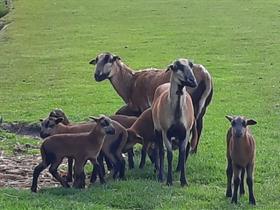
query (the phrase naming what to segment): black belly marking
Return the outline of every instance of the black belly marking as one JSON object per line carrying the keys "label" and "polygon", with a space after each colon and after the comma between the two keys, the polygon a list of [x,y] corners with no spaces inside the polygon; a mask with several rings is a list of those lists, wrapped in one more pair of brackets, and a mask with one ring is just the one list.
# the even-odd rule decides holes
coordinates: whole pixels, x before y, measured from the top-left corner
{"label": "black belly marking", "polygon": [[185,127],[182,122],[178,122],[176,123],[171,125],[169,129],[167,131],[167,137],[170,142],[172,137],[173,138],[180,140],[178,141],[182,141],[185,140],[186,136],[186,131]]}

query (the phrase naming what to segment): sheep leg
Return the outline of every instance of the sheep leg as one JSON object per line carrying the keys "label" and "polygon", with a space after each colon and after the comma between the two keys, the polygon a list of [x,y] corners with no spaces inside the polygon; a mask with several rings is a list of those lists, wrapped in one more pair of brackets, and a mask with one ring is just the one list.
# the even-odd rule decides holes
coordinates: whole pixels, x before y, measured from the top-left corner
{"label": "sheep leg", "polygon": [[113,165],[114,171],[113,175],[113,179],[117,179],[116,178],[120,170],[120,165],[118,163],[117,159],[115,158],[115,154],[114,156],[111,152],[105,152],[105,153],[107,157],[111,162]]}
{"label": "sheep leg", "polygon": [[153,155],[155,155],[154,151],[155,151],[153,147],[149,146],[151,147],[147,148],[147,150],[146,150],[148,154],[149,158],[152,164],[153,163],[154,165],[155,161],[155,156]]}
{"label": "sheep leg", "polygon": [[94,169],[92,173],[92,175],[90,181],[91,183],[95,183],[95,182],[97,178],[97,174],[98,174],[100,183],[103,184],[105,183],[104,177],[105,175],[105,173],[103,173],[101,168],[99,162],[94,161],[96,160],[91,160],[91,162],[93,165]]}
{"label": "sheep leg", "polygon": [[[181,169],[182,165],[181,160],[182,160],[181,155],[181,153],[179,153],[178,163],[176,168],[176,172],[179,172]],[[185,162],[186,164],[189,154],[190,146],[190,142],[189,144],[188,142],[186,150],[186,155]]]}
{"label": "sheep leg", "polygon": [[31,189],[32,192],[37,192],[37,186],[38,178],[41,172],[49,166],[43,162],[41,163],[35,167],[33,174],[33,177]]}
{"label": "sheep leg", "polygon": [[228,163],[226,171],[227,177],[227,184],[226,197],[232,197],[232,177],[233,175],[232,162],[230,158],[228,158]]}
{"label": "sheep leg", "polygon": [[178,163],[176,168],[176,172],[179,172],[181,169],[181,164],[182,166],[181,161],[182,157],[181,159],[181,154],[179,151]]}
{"label": "sheep leg", "polygon": [[161,182],[163,182],[164,164],[164,149],[163,144],[162,133],[158,131],[156,131],[156,138],[159,154],[159,167],[158,180]]}
{"label": "sheep leg", "polygon": [[247,183],[249,192],[249,203],[253,205],[257,204],[256,203],[253,191],[253,172],[254,166],[253,164],[249,164],[246,168],[247,176],[247,181],[246,179]]}
{"label": "sheep leg", "polygon": [[153,154],[154,158],[154,172],[156,173],[159,169],[159,149],[157,144],[156,144],[154,149],[153,150],[154,156]]}
{"label": "sheep leg", "polygon": [[231,203],[237,203],[237,200],[238,188],[240,184],[240,174],[241,170],[240,167],[237,166],[233,164],[233,169],[234,185],[233,195],[232,198]]}
{"label": "sheep leg", "polygon": [[203,127],[203,116],[205,112],[204,110],[203,114],[200,114],[200,115],[196,120],[197,138],[197,143],[193,150],[192,149],[192,153],[197,153],[197,150],[199,142]]}
{"label": "sheep leg", "polygon": [[85,188],[85,180],[84,165],[86,164],[86,160],[78,159],[76,161],[75,159],[74,170],[74,180],[73,187],[76,188]]}
{"label": "sheep leg", "polygon": [[[110,160],[111,159],[108,159],[106,155],[102,156],[104,157],[107,167],[108,171],[111,171],[113,168],[113,166]],[[104,165],[102,161],[102,163],[104,169]],[[105,168],[104,170],[104,175],[105,173]]]}
{"label": "sheep leg", "polygon": [[49,171],[56,180],[60,182],[63,187],[68,188],[70,187],[68,183],[61,177],[57,171],[58,166],[61,164],[62,160],[62,158],[60,158],[55,161],[57,162],[52,163],[49,169]]}
{"label": "sheep leg", "polygon": [[[181,144],[179,148],[179,154],[181,154],[181,158],[180,160],[181,164],[181,168],[180,179],[181,185],[182,187],[186,185],[188,185],[187,179],[185,174],[186,160],[188,156],[189,150],[186,150],[186,148],[189,148],[190,144],[188,141],[188,139],[185,139]],[[187,147],[186,145],[187,143]]]}
{"label": "sheep leg", "polygon": [[[104,156],[105,156],[103,152],[102,151],[99,153],[99,157],[98,155],[97,160],[100,168],[100,172],[105,176],[105,172],[104,161]],[[107,157],[107,161],[109,162],[111,161],[109,161]],[[110,162],[111,167],[112,167],[111,163]]]}
{"label": "sheep leg", "polygon": [[134,162],[133,158],[134,154],[133,149],[134,148],[129,149],[127,153],[128,155],[128,157],[129,169],[133,169],[134,167]]}
{"label": "sheep leg", "polygon": [[[95,183],[97,178],[97,174],[101,174],[99,173],[103,174],[102,171],[101,166],[100,168],[100,164],[99,163],[97,167],[96,164],[92,162],[93,168],[90,180],[90,183]],[[98,156],[97,160],[99,158]],[[99,159],[98,162],[100,161]],[[103,162],[103,159],[102,160]]]}
{"label": "sheep leg", "polygon": [[242,195],[245,193],[244,185],[244,182],[245,168],[243,168],[241,169],[241,173],[240,188],[240,192],[239,190],[241,196]]}
{"label": "sheep leg", "polygon": [[144,166],[146,161],[146,157],[147,153],[146,150],[147,152],[147,146],[144,144],[141,151],[141,159],[139,167],[141,170]]}
{"label": "sheep leg", "polygon": [[173,155],[172,151],[167,150],[167,156],[168,164],[168,168],[167,183],[165,183],[169,186],[173,185],[172,184],[172,163]]}
{"label": "sheep leg", "polygon": [[72,172],[73,166],[73,158],[68,158],[68,172],[66,177],[66,181],[68,182],[72,182],[72,178],[73,174]]}
{"label": "sheep leg", "polygon": [[124,158],[123,158],[121,153],[119,154],[117,154],[116,157],[118,163],[117,163],[119,166],[119,178],[121,179],[125,179],[125,162]]}

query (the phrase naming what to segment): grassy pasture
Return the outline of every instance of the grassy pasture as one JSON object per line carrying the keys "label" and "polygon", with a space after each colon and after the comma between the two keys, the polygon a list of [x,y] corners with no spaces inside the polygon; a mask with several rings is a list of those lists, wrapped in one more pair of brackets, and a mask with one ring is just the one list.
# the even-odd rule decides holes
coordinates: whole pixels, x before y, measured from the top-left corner
{"label": "grassy pasture", "polygon": [[3,0],[0,0],[0,18],[7,14],[8,10],[5,5]]}
{"label": "grassy pasture", "polygon": [[[110,179],[105,186],[96,185],[87,190],[44,189],[35,195],[26,190],[0,189],[0,209],[7,209],[109,209],[113,208],[120,209],[249,209],[247,192],[237,205],[233,205],[224,197],[226,184],[225,134],[229,125],[223,115],[228,114],[241,114],[255,119],[259,123],[252,128],[257,144],[257,153],[255,183],[256,209],[280,209],[280,169],[279,165],[280,155],[280,73],[278,68],[280,52],[279,26],[280,2],[276,0],[256,1],[199,0],[195,1],[125,0],[81,1],[67,0],[63,1],[31,0],[27,1],[13,0],[14,9],[5,18],[10,24],[0,35],[0,115],[7,121],[22,121],[35,122],[40,118],[45,117],[50,110],[61,106],[72,121],[82,121],[90,115],[113,114],[123,103],[108,82],[96,83],[92,78],[92,68],[87,62],[101,52],[109,51],[120,55],[125,63],[135,69],[147,67],[156,67],[163,68],[179,56],[193,59],[195,63],[203,63],[211,73],[215,82],[214,98],[205,117],[205,126],[198,154],[189,158],[187,171],[190,187],[180,188],[178,174],[174,173],[174,186],[170,187],[157,183],[150,164],[142,171],[137,169],[127,172],[127,181],[114,182]],[[11,154],[11,149],[16,142],[38,144],[37,141],[1,132],[0,149]]]}

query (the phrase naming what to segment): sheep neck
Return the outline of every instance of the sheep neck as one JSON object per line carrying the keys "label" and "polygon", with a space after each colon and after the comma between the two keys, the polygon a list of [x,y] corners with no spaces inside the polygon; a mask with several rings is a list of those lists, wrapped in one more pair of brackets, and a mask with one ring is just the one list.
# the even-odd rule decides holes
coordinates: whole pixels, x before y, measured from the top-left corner
{"label": "sheep neck", "polygon": [[90,138],[89,138],[91,143],[94,144],[95,147],[97,148],[101,147],[104,141],[104,139],[106,135],[107,134],[102,133],[100,130],[99,126],[96,126],[89,134]]}
{"label": "sheep neck", "polygon": [[174,117],[175,121],[180,121],[180,119],[182,115],[182,109],[183,105],[185,102],[183,95],[183,90],[184,86],[176,84],[177,83],[171,82],[170,87],[169,100],[171,104],[171,108],[173,113],[174,113]]}
{"label": "sheep neck", "polygon": [[243,137],[239,138],[235,138],[233,141],[232,149],[235,154],[242,154],[240,153],[248,154],[249,150],[250,147],[252,146],[249,141],[249,137],[247,133],[247,131],[246,131]]}
{"label": "sheep neck", "polygon": [[120,62],[117,62],[114,67],[115,68],[115,72],[113,76],[110,79],[110,81],[112,85],[121,98],[128,104],[130,101],[131,92],[131,88],[133,83],[133,71],[128,67],[124,64]]}

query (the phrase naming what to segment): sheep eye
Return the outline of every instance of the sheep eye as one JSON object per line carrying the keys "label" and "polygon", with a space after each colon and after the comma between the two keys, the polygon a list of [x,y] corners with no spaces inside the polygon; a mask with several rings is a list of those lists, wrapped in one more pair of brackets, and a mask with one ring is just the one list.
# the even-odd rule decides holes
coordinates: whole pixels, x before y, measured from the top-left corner
{"label": "sheep eye", "polygon": [[242,123],[243,128],[244,127],[246,127],[246,124],[244,120]]}

